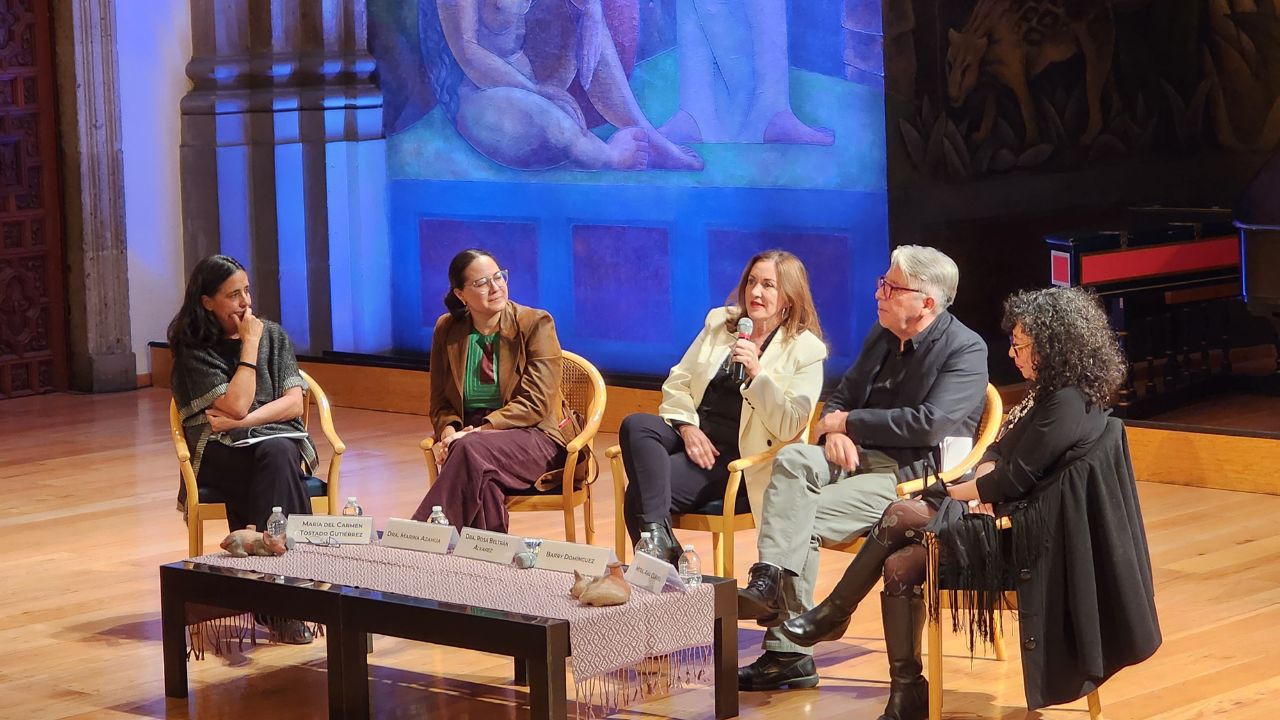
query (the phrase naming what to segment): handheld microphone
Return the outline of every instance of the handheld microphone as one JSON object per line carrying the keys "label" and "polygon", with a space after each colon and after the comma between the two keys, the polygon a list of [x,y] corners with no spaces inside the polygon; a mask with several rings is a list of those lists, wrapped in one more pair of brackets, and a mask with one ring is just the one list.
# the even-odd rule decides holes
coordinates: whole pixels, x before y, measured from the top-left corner
{"label": "handheld microphone", "polygon": [[[737,323],[738,333],[738,339],[749,339],[754,329],[754,324],[751,318],[743,316]],[[746,373],[744,365],[740,362],[732,362],[730,366],[729,373],[734,382],[741,383],[746,381]]]}

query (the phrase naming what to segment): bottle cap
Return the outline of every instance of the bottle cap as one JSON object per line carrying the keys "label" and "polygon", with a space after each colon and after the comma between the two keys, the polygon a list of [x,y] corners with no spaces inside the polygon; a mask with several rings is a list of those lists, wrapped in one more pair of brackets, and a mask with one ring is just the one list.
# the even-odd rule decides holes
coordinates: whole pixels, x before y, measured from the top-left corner
{"label": "bottle cap", "polygon": [[349,496],[347,499],[348,503],[356,503],[357,501],[357,497],[355,496]]}
{"label": "bottle cap", "polygon": [[271,508],[273,513],[278,513],[282,512],[282,507],[278,506],[275,506]]}
{"label": "bottle cap", "polygon": [[651,537],[651,533],[647,531],[642,531],[640,534],[641,538],[647,538]]}
{"label": "bottle cap", "polygon": [[442,512],[442,506],[436,505],[432,507],[432,512]]}
{"label": "bottle cap", "polygon": [[693,551],[695,547],[691,544],[686,544],[683,546],[683,550],[688,551]]}

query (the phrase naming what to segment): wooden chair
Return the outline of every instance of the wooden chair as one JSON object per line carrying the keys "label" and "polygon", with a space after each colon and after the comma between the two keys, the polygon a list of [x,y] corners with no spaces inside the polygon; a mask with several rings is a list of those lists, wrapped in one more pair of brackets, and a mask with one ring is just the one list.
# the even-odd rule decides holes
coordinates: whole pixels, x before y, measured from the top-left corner
{"label": "wooden chair", "polygon": [[[311,499],[313,514],[335,514],[340,507],[340,468],[345,446],[334,429],[330,403],[324,391],[307,372],[299,371],[307,387],[304,391],[303,423],[308,429],[312,400],[318,408],[322,431],[333,451],[324,479],[310,475],[306,481],[308,495]],[[226,506],[216,491],[198,487],[175,401],[171,399],[169,416],[171,436],[180,467],[181,478],[186,490],[187,522],[189,537],[189,556],[194,557],[203,554],[204,541],[203,524],[206,520],[226,519]]]}
{"label": "wooden chair", "polygon": [[[570,440],[566,448],[567,458],[560,491],[543,492],[530,488],[527,492],[506,495],[506,505],[509,512],[560,511],[564,514],[566,538],[569,542],[576,542],[574,507],[583,506],[586,543],[593,544],[595,534],[591,486],[598,476],[598,469],[593,461],[587,478],[580,489],[575,487],[574,482],[579,453],[585,448],[592,452],[607,400],[606,388],[601,374],[589,361],[574,353],[562,350],[561,392],[568,405],[584,419],[584,427],[578,435]],[[436,439],[427,437],[420,444],[428,470],[428,490],[435,482],[439,474],[432,448]],[[564,492],[564,488],[572,488],[571,492]]]}
{"label": "wooden chair", "polygon": [[[942,639],[941,611],[936,622],[932,619],[933,613],[927,613],[927,672],[929,699],[929,720],[941,720],[943,686]],[[925,593],[925,598],[936,598],[939,610],[952,608],[951,593],[935,589],[939,581],[939,544],[936,535],[927,532],[925,540],[928,554]],[[1002,595],[1001,608],[995,615],[996,631],[995,644],[996,660],[1006,661],[1003,632],[1003,614],[1006,610],[1016,612],[1018,608],[1017,591],[1007,589]],[[1099,691],[1095,689],[1086,696],[1090,720],[1103,720]],[[1003,530],[1011,528],[1010,518],[1002,517],[997,520],[997,527]]]}
{"label": "wooden chair", "polygon": [[[765,451],[733,461],[728,465],[729,477],[724,496],[710,502],[693,512],[671,515],[672,529],[711,532],[713,547],[713,574],[720,577],[734,578],[734,548],[733,537],[736,532],[756,528],[745,491],[740,493],[743,474],[749,468],[765,463],[771,463],[778,452],[790,443],[807,440],[818,411],[815,407],[808,426],[800,435],[788,442],[779,444]],[[620,445],[606,449],[606,457],[610,460],[615,492],[615,549],[620,560],[625,562],[627,550],[630,546],[623,516],[623,498],[627,481]]]}
{"label": "wooden chair", "polygon": [[[988,446],[994,441],[1002,416],[1001,396],[988,384],[987,399],[974,448],[956,468],[949,469],[940,475],[945,482],[952,482],[976,466]],[[942,623],[929,620],[927,627],[927,675],[929,682],[929,720],[940,720],[942,703]],[[925,598],[937,597],[940,609],[951,609],[950,593],[930,591],[938,583],[939,571],[938,540],[933,534],[926,534],[926,545],[928,552]],[[1007,661],[1007,654],[1004,639],[1003,612],[996,612],[994,651],[996,661]],[[898,485],[898,492],[901,498],[920,491],[933,479],[917,479]],[[1091,720],[1100,720],[1102,716],[1100,699],[1097,689],[1086,696]],[[1003,593],[1002,608],[1017,611],[1017,593],[1010,590]],[[1011,527],[1010,518],[1004,517],[997,520],[997,526],[1004,531]]]}

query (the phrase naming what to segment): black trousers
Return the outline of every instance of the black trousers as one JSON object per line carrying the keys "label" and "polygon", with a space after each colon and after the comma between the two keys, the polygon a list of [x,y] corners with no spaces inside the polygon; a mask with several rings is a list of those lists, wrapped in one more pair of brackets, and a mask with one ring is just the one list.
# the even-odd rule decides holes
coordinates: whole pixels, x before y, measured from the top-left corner
{"label": "black trousers", "polygon": [[639,539],[639,528],[642,524],[667,522],[671,514],[697,509],[715,499],[723,497],[729,475],[727,465],[738,457],[722,449],[712,468],[705,470],[692,462],[686,454],[683,438],[661,418],[653,414],[637,413],[624,418],[619,431],[623,461],[629,481],[624,493],[624,519],[633,542]]}
{"label": "black trousers", "polygon": [[233,531],[253,525],[260,531],[264,530],[273,506],[280,506],[286,515],[297,513],[308,514],[312,512],[301,467],[301,457],[297,442],[288,438],[271,438],[247,447],[236,448],[212,440],[206,444],[202,457],[197,482],[198,487],[214,489],[226,499],[228,527]]}

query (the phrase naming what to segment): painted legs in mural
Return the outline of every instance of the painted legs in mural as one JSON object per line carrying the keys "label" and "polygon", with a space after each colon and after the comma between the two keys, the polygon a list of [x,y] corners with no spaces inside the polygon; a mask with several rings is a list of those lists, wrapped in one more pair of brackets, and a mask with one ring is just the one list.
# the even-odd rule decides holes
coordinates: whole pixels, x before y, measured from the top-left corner
{"label": "painted legs in mural", "polygon": [[[494,161],[519,169],[542,169],[566,165],[580,169],[637,169],[654,168],[700,170],[704,164],[694,151],[677,145],[657,132],[638,106],[605,21],[599,0],[568,0],[539,8],[536,32],[526,33],[526,19],[534,0],[438,0],[439,18],[450,49],[466,77],[459,90],[458,131],[473,147]],[[587,129],[581,108],[567,90],[576,76],[598,114],[620,129],[605,142]]]}
{"label": "painted legs in mural", "polygon": [[680,108],[661,128],[662,133],[676,142],[718,142],[832,144],[835,136],[829,129],[812,127],[799,120],[791,110],[786,8],[784,0],[677,0],[677,53],[679,72]]}

